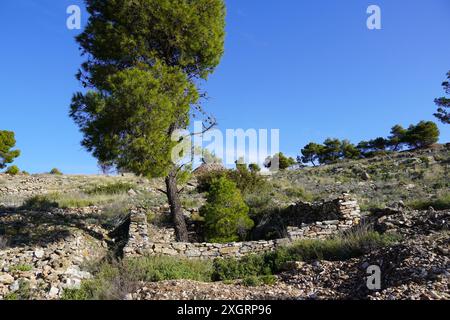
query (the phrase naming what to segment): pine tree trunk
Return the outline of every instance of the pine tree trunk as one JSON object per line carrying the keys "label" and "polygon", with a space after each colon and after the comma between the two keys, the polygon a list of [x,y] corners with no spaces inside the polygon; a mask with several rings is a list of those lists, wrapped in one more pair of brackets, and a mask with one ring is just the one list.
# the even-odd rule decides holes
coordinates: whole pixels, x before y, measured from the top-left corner
{"label": "pine tree trunk", "polygon": [[176,177],[176,172],[172,171],[165,179],[168,200],[175,228],[176,236],[176,240],[179,242],[189,242],[187,228],[179,196]]}

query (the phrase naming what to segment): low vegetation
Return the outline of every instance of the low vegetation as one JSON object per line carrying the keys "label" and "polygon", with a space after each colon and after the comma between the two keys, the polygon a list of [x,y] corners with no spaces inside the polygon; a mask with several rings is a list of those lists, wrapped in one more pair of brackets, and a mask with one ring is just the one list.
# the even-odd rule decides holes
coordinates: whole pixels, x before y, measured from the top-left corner
{"label": "low vegetation", "polygon": [[426,210],[431,207],[436,210],[445,210],[450,209],[450,193],[447,193],[441,197],[434,199],[421,200],[417,200],[410,202],[407,204],[410,208],[418,210]]}
{"label": "low vegetation", "polygon": [[250,255],[239,260],[234,258],[210,260],[191,260],[175,257],[153,256],[125,259],[119,262],[103,262],[94,268],[95,277],[84,282],[79,290],[65,290],[63,299],[73,300],[98,299],[122,299],[136,288],[138,282],[153,282],[184,279],[205,282],[223,281],[225,283],[231,283],[236,280],[242,280],[242,285],[249,286],[272,285],[277,281],[275,275],[282,271],[287,262],[295,261],[330,260],[344,260],[362,255],[374,249],[386,246],[395,243],[399,238],[393,235],[381,235],[364,226],[358,229],[327,240],[302,240],[289,247],[278,248],[275,252]]}
{"label": "low vegetation", "polygon": [[125,182],[120,182],[120,181],[115,183],[101,184],[91,186],[85,189],[84,192],[89,195],[114,195],[128,192],[130,190],[135,188],[135,185],[133,183]]}
{"label": "low vegetation", "polygon": [[399,239],[395,236],[391,235],[381,235],[372,231],[359,231],[355,233],[348,233],[344,235],[326,240],[302,240],[289,247],[280,248],[273,252],[257,255],[250,255],[240,260],[236,259],[215,260],[214,265],[215,272],[213,278],[218,281],[228,280],[252,276],[264,276],[271,275],[281,272],[286,263],[291,261],[338,260],[346,260],[351,258],[360,256],[374,249],[392,244]]}

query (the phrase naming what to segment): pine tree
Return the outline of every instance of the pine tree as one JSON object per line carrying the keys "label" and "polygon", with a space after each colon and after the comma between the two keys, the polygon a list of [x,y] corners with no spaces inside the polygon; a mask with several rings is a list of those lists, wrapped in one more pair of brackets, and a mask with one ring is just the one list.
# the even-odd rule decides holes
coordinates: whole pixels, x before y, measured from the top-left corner
{"label": "pine tree", "polygon": [[111,164],[120,171],[125,171],[149,177],[165,177],[166,193],[175,225],[177,240],[187,242],[188,236],[179,195],[178,183],[180,167],[171,154],[177,142],[171,139],[174,132],[188,127],[191,109],[198,106],[200,94],[197,86],[200,80],[206,80],[220,61],[224,48],[225,6],[223,0],[119,0],[111,1],[85,0],[90,17],[84,32],[76,38],[86,58],[77,77],[89,91],[74,94],[70,115],[79,126],[84,136],[82,145],[101,162]]}

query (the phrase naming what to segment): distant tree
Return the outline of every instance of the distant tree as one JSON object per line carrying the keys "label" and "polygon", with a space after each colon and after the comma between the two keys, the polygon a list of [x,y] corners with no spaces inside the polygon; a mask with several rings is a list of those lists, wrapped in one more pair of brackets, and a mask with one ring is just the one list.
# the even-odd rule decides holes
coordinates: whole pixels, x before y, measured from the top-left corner
{"label": "distant tree", "polygon": [[405,143],[406,136],[407,134],[407,130],[400,125],[395,125],[391,130],[391,134],[388,138],[388,144],[389,148],[393,151],[400,151]]}
{"label": "distant tree", "polygon": [[299,162],[299,163],[303,163],[305,164],[310,163],[314,166],[316,166],[319,162],[320,164],[320,158],[323,153],[324,148],[325,147],[321,145],[316,143],[310,142],[312,143],[307,144],[301,151],[302,156],[298,158]]}
{"label": "distant tree", "polygon": [[341,154],[342,158],[347,159],[356,159],[360,158],[361,154],[357,147],[348,140],[343,140],[341,143]]}
{"label": "distant tree", "polygon": [[251,163],[249,166],[249,168],[250,172],[255,173],[259,173],[261,171],[261,167],[257,164],[255,163]]}
{"label": "distant tree", "polygon": [[411,125],[408,129],[406,135],[405,142],[412,148],[425,148],[430,146],[438,142],[440,134],[438,127],[435,122],[429,121],[422,121],[415,125]]}
{"label": "distant tree", "polygon": [[388,144],[388,140],[382,137],[379,137],[375,139],[370,141],[370,145],[373,151],[377,152],[384,151],[387,149]]}
{"label": "distant tree", "polygon": [[12,175],[16,175],[20,173],[20,169],[17,166],[13,165],[9,167],[8,167],[6,171],[4,172],[7,174]]}
{"label": "distant tree", "polygon": [[368,141],[360,141],[356,147],[360,152],[365,157],[372,151],[370,142]]}
{"label": "distant tree", "polygon": [[324,147],[322,151],[320,159],[321,163],[325,163],[326,164],[334,162],[340,159],[341,155],[341,141],[338,139],[333,139],[329,138],[324,141],[323,145]]}
{"label": "distant tree", "polygon": [[235,160],[236,170],[242,172],[248,171],[247,166],[246,162],[245,164],[245,159],[243,158],[241,158],[236,161]]}
{"label": "distant tree", "polygon": [[52,175],[63,175],[63,173],[57,168],[53,168],[49,173]]}
{"label": "distant tree", "polygon": [[210,242],[217,242],[219,243],[232,242],[240,240],[244,240],[249,229],[253,227],[254,223],[248,215],[249,209],[245,203],[240,192],[235,183],[223,176],[212,182],[207,198],[207,202],[200,210],[200,214],[205,220],[205,232],[206,240]]}
{"label": "distant tree", "polygon": [[264,165],[265,167],[270,169],[271,168],[277,167],[276,164],[278,164],[279,171],[280,170],[285,170],[297,163],[294,158],[290,157],[287,157],[281,152],[271,156],[273,157],[268,157],[265,161]]}
{"label": "distant tree", "polygon": [[[450,114],[448,110],[450,107],[450,98],[444,97],[443,97],[436,99],[435,102],[438,107],[437,113],[433,114],[443,123],[448,124],[450,123]],[[447,78],[448,80],[444,82],[443,83],[442,85],[446,94],[450,95],[450,70],[447,74]]]}
{"label": "distant tree", "polygon": [[4,131],[0,130],[0,169],[5,169],[6,165],[13,162],[15,158],[19,157],[20,155],[20,151],[18,150],[12,150],[15,146],[16,143],[15,136],[14,132],[10,131]]}
{"label": "distant tree", "polygon": [[223,160],[207,149],[203,149],[202,152],[203,156],[202,157],[202,163],[205,164],[222,164],[223,162]]}
{"label": "distant tree", "polygon": [[165,177],[166,193],[172,216],[178,241],[188,242],[188,234],[180,199],[179,181],[180,165],[171,155],[179,141],[172,141],[173,134],[188,127],[191,109],[198,110],[200,94],[198,84],[214,71],[224,52],[225,5],[223,0],[153,0],[113,1],[85,0],[90,17],[85,30],[76,38],[86,58],[77,77],[90,92],[74,94],[70,115],[79,126],[84,136],[82,145],[100,161],[113,164],[117,169],[149,177]]}
{"label": "distant tree", "polygon": [[367,141],[362,141],[358,144],[356,148],[359,150],[364,157],[371,157],[382,152],[386,151],[386,149],[389,143],[387,139],[380,137],[378,138]]}

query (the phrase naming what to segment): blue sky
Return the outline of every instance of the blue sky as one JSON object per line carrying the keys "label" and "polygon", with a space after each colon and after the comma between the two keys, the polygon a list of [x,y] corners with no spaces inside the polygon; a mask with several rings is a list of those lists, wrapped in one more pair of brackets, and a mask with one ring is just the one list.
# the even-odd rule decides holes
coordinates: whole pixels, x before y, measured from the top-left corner
{"label": "blue sky", "polygon": [[[226,0],[228,10],[226,52],[221,64],[206,86],[210,98],[204,107],[218,118],[220,129],[235,128],[280,129],[281,150],[292,156],[297,155],[301,147],[311,141],[321,142],[328,137],[347,138],[355,142],[365,139],[388,135],[390,127],[397,123],[407,126],[422,120],[435,120],[432,115],[436,108],[433,99],[444,94],[440,85],[450,67],[450,42],[447,37],[450,26],[450,0],[413,1],[401,0],[317,0],[313,1],[293,0]],[[56,166],[66,173],[97,173],[96,161],[80,145],[81,136],[76,126],[67,114],[72,94],[81,88],[74,76],[82,60],[73,37],[79,32],[66,29],[66,8],[73,4],[83,6],[82,0],[2,0],[0,7],[0,35],[3,43],[0,52],[0,129],[14,130],[22,156],[15,162],[19,167],[30,172],[45,172]],[[366,26],[366,9],[371,4],[379,5],[382,11],[382,30],[368,30]],[[450,128],[440,124],[442,142],[450,141]],[[83,26],[87,17],[83,14]]]}

